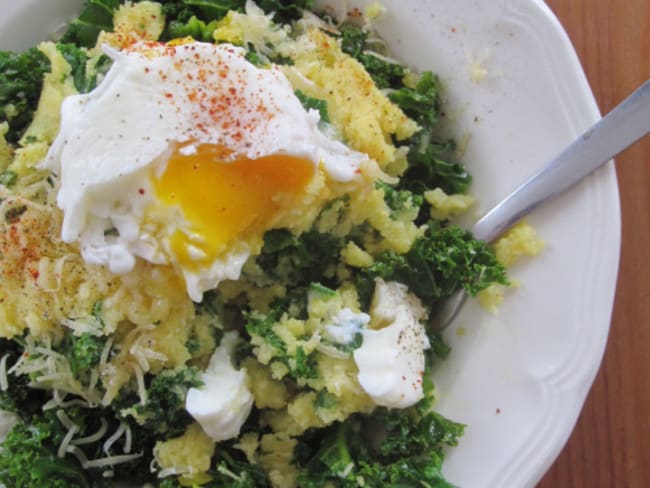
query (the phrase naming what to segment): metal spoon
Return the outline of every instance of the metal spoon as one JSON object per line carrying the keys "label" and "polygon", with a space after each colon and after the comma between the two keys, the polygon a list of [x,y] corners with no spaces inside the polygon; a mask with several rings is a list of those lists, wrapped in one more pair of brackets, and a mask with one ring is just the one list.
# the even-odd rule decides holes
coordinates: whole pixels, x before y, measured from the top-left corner
{"label": "metal spoon", "polygon": [[[470,230],[475,238],[490,243],[515,224],[523,217],[548,200],[566,191],[635,142],[650,133],[650,79],[571,144],[474,224]],[[430,318],[430,324],[435,329],[443,329],[451,323],[460,310],[467,297],[466,292],[461,289],[443,302],[434,310]]]}

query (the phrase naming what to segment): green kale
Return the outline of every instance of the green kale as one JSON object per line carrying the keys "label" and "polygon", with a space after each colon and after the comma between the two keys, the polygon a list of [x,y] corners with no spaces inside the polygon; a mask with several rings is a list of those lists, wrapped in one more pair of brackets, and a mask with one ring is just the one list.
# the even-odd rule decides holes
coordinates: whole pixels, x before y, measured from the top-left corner
{"label": "green kale", "polygon": [[120,0],[86,0],[79,16],[70,23],[67,30],[62,37],[61,42],[66,44],[69,43],[81,47],[93,47],[97,40],[98,35],[102,30],[109,32],[113,31],[113,14],[120,4]]}
{"label": "green kale", "polygon": [[[98,332],[94,333],[86,332],[79,334],[68,331],[57,349],[68,358],[71,370],[77,379],[84,381],[88,380],[92,370],[98,366],[107,342],[107,337]],[[102,315],[102,301],[98,300],[94,304],[91,311],[91,317],[89,325],[92,325],[94,329],[100,331],[104,328],[104,323]]]}
{"label": "green kale", "polygon": [[309,379],[318,377],[318,370],[315,358],[309,354],[305,353],[303,346],[297,346],[293,360],[288,362],[291,366],[292,375],[297,378],[302,378]]}
{"label": "green kale", "polygon": [[199,19],[195,16],[191,16],[186,22],[176,21],[167,22],[162,38],[167,40],[176,38],[180,38],[189,36],[198,41],[208,42],[213,41],[213,34],[216,27],[216,21],[212,21],[207,23]]}
{"label": "green kale", "polygon": [[455,142],[451,140],[444,142],[430,142],[430,136],[424,133],[417,133],[412,140],[412,144],[407,156],[409,165],[400,182],[400,186],[420,195],[430,189],[441,188],[446,194],[466,193],[471,183],[472,177],[461,163],[448,161],[448,157],[455,148]]}
{"label": "green kale", "polygon": [[255,3],[267,13],[274,13],[273,19],[276,24],[287,24],[302,17],[303,10],[310,10],[314,5],[314,0],[296,0],[292,1],[280,0],[259,0]]}
{"label": "green kale", "polygon": [[64,350],[69,361],[71,369],[74,375],[78,377],[83,376],[91,370],[99,365],[101,355],[106,344],[106,337],[94,335],[89,333],[83,333],[78,336],[68,332],[65,339]]}
{"label": "green kale", "polygon": [[195,367],[181,367],[173,369],[165,369],[155,375],[147,375],[146,380],[147,399],[143,405],[133,394],[116,400],[117,405],[126,406],[130,403],[130,408],[117,408],[126,415],[132,414],[143,430],[163,435],[166,439],[181,435],[192,421],[191,417],[184,408],[186,395],[189,389],[193,387],[199,387],[203,384],[200,377],[200,371]]}
{"label": "green kale", "polygon": [[209,471],[213,478],[208,487],[221,488],[267,488],[271,486],[270,482],[263,470],[257,465],[238,458],[237,454],[235,449],[230,449],[218,448],[213,459],[213,468]]}
{"label": "green kale", "polygon": [[345,24],[340,28],[341,46],[342,51],[348,54],[352,57],[358,60],[363,54],[366,49],[366,42],[368,37],[368,33],[360,27],[349,24]]}
{"label": "green kale", "polygon": [[404,86],[390,93],[389,98],[401,108],[406,114],[423,128],[407,142],[410,148],[407,158],[409,166],[402,178],[400,185],[404,188],[419,194],[431,189],[440,188],[448,194],[457,193],[466,193],[471,182],[471,177],[462,164],[447,161],[455,149],[455,143],[451,141],[440,142],[436,140],[436,124],[443,115],[443,108],[438,77],[429,71],[425,71],[421,74],[416,86],[412,88]]}
{"label": "green kale", "polygon": [[424,71],[419,76],[419,80],[414,88],[403,86],[389,94],[389,98],[403,110],[405,114],[414,120],[421,126],[426,129],[432,128],[436,123],[442,111],[442,102],[440,94],[439,78],[430,71]]}
{"label": "green kale", "polygon": [[[162,10],[168,27],[171,23],[177,22],[181,24],[189,22],[192,17],[196,16],[195,11],[182,0],[160,0],[159,2],[162,6]],[[165,37],[165,33],[163,33],[162,40],[168,40],[172,37]]]}
{"label": "green kale", "polygon": [[29,424],[21,422],[14,426],[7,435],[0,449],[0,479],[7,486],[18,488],[30,488],[36,486],[46,488],[65,488],[70,486],[83,487],[92,487],[90,482],[79,463],[70,456],[62,458],[57,456],[58,437],[63,431],[55,419],[44,417]]}
{"label": "green kale", "polygon": [[319,431],[313,430],[303,434],[296,449],[296,456],[300,471],[297,483],[303,488],[314,488],[328,485],[342,488],[362,486],[391,487],[422,486],[440,488],[452,486],[443,477],[441,469],[445,448],[456,445],[458,437],[462,435],[464,426],[449,420],[427,408],[429,401],[425,399],[421,405],[405,410],[392,410],[380,408],[370,415],[355,414],[344,423],[338,423]]}
{"label": "green kale", "polygon": [[279,318],[281,315],[286,313],[289,317],[301,320],[306,320],[308,317],[308,287],[303,286],[289,287],[285,296],[274,299],[271,305],[271,312],[272,316]]}
{"label": "green kale", "polygon": [[361,55],[359,59],[373,79],[378,88],[382,89],[389,88],[402,82],[405,74],[405,70],[403,66],[386,60],[371,52]]}
{"label": "green kale", "polygon": [[47,57],[36,48],[32,48],[22,53],[18,54],[10,52],[0,51],[0,122],[8,121],[9,130],[5,136],[6,141],[14,144],[20,139],[31,122],[39,99],[42,87],[44,74],[50,71],[50,63]]}
{"label": "green kale", "polygon": [[258,67],[263,67],[267,66],[269,62],[266,56],[259,53],[253,49],[249,49],[245,54],[245,58],[252,64]]}
{"label": "green kale", "polygon": [[364,268],[356,275],[355,280],[363,304],[368,305],[374,291],[374,280],[378,277],[388,280],[395,280],[403,283],[427,305],[432,305],[463,287],[472,297],[493,283],[508,284],[504,267],[498,263],[494,254],[486,244],[473,238],[470,233],[455,226],[443,226],[431,220],[424,236],[416,240],[410,250],[403,254],[387,251],[379,255],[371,266]]}
{"label": "green kale", "polygon": [[210,290],[204,294],[201,302],[195,304],[196,315],[206,315],[215,320],[218,320],[218,317],[222,316],[224,312],[224,305],[219,294],[214,290]]}
{"label": "green kale", "polygon": [[430,344],[430,349],[434,356],[438,358],[444,359],[448,356],[451,351],[451,347],[446,343],[441,332],[442,331],[427,331],[428,336]]}
{"label": "green kale", "polygon": [[187,340],[185,344],[185,346],[191,356],[193,356],[200,350],[201,346],[200,340],[196,335],[192,334]]}
{"label": "green kale", "polygon": [[[5,485],[18,488],[35,486],[48,488],[77,487],[107,488],[120,481],[139,486],[148,480],[153,448],[156,440],[150,433],[140,428],[133,422],[127,421],[131,440],[119,439],[114,441],[109,452],[105,452],[105,443],[124,422],[117,419],[111,408],[88,407],[78,405],[59,409],[41,410],[26,421],[16,424],[10,431],[0,447],[0,479]],[[103,473],[107,468],[87,466],[84,470],[80,459],[97,460],[113,455],[136,454],[143,453],[131,460],[110,466],[113,475],[112,479],[105,478]],[[75,426],[74,439],[84,441],[76,443],[77,455],[67,452],[63,457],[59,457],[59,448],[70,432],[67,421]],[[128,452],[123,451],[129,445]]]}
{"label": "green kale", "polygon": [[313,109],[318,111],[323,122],[330,123],[327,101],[311,97],[307,95],[303,92],[299,90],[296,90],[295,93],[298,98],[305,109]]}
{"label": "green kale", "polygon": [[285,285],[296,286],[307,286],[313,282],[322,282],[327,269],[339,262],[339,254],[343,244],[343,240],[330,234],[323,234],[316,231],[310,231],[296,237],[288,229],[275,229],[267,232],[264,236],[264,246],[256,261],[269,276]]}
{"label": "green kale", "polygon": [[107,72],[112,63],[111,59],[107,56],[103,55],[97,60],[93,70],[87,67],[88,57],[86,51],[70,43],[58,43],[56,46],[58,50],[71,67],[71,73],[76,90],[80,93],[86,93],[92,90],[96,87],[99,77]]}
{"label": "green kale", "polygon": [[[213,21],[217,21],[226,16],[229,11],[244,12],[246,0],[162,0],[163,10],[167,22],[167,26],[162,36],[163,40],[190,35],[196,39],[210,41],[214,29]],[[302,10],[311,8],[314,0],[298,0],[290,2],[278,0],[259,0],[255,3],[267,13],[274,13],[273,21],[279,24],[285,24],[302,17]]]}
{"label": "green kale", "polygon": [[[229,11],[243,11],[246,0],[182,0],[180,1],[164,2],[164,4],[181,4],[176,7],[167,6],[164,10],[166,14],[175,9],[174,13],[182,18],[187,16],[189,12],[205,22],[209,22],[214,20],[218,20],[226,16]],[[182,6],[186,7],[183,10]]]}
{"label": "green kale", "polygon": [[58,51],[62,54],[63,58],[67,61],[71,68],[71,73],[76,90],[81,93],[85,93],[87,84],[86,75],[86,63],[88,58],[86,52],[73,44],[58,43],[56,47]]}

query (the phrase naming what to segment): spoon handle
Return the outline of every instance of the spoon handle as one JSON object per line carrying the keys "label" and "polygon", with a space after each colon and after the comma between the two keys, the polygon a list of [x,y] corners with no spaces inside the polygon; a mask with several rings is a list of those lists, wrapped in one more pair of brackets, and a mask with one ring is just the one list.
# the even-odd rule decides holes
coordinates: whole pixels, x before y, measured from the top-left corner
{"label": "spoon handle", "polygon": [[571,187],[608,161],[614,156],[650,132],[650,80],[648,80],[613,110],[577,139],[569,146],[485,215],[475,224],[471,230],[475,237],[490,243],[539,205]]}

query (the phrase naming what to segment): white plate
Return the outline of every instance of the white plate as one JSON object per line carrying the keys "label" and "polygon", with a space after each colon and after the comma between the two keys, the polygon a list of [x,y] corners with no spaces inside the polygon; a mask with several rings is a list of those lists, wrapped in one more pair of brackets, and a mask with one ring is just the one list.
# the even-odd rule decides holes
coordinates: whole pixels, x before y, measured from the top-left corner
{"label": "white plate", "polygon": [[[444,470],[451,481],[463,487],[533,487],[552,463],[569,436],[601,360],[608,333],[617,272],[620,231],[618,193],[614,169],[611,163],[566,195],[538,211],[529,218],[548,245],[539,258],[513,268],[511,276],[522,284],[510,294],[499,315],[493,318],[471,303],[446,333],[454,349],[449,360],[437,368],[436,375],[440,412],[469,425],[458,447],[450,451]],[[448,121],[458,138],[469,141],[464,158],[475,177],[473,191],[479,200],[478,214],[483,213],[598,118],[598,110],[572,46],[562,28],[543,2],[534,0],[383,0],[390,14],[377,25],[399,58],[421,69],[432,69],[440,74],[446,88]],[[69,19],[81,2],[73,0],[0,1],[0,49],[21,49],[47,37]],[[487,77],[477,84],[470,75],[472,65],[487,69]]]}

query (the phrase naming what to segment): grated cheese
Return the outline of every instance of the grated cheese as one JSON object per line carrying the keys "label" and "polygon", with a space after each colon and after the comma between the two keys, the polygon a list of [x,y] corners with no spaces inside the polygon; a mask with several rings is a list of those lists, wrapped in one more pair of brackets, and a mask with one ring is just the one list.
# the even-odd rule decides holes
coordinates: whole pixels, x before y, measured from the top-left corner
{"label": "grated cheese", "polygon": [[135,454],[126,454],[113,456],[94,460],[86,461],[83,466],[85,468],[97,468],[107,466],[113,466],[119,464],[126,463],[142,457],[144,453],[142,452]]}
{"label": "grated cheese", "polygon": [[6,391],[9,385],[8,383],[7,368],[6,364],[10,353],[6,353],[0,360],[0,391]]}
{"label": "grated cheese", "polygon": [[58,449],[57,454],[58,458],[63,458],[68,451],[69,446],[70,448],[70,443],[75,434],[80,430],[76,425],[73,425],[68,431],[64,437]]}
{"label": "grated cheese", "polygon": [[144,406],[147,402],[148,397],[145,384],[144,378],[144,374],[142,370],[139,366],[135,365],[134,364],[133,369],[136,377],[138,394],[140,399],[140,404]]}
{"label": "grated cheese", "polygon": [[[125,432],[127,428],[127,424],[125,422],[121,422],[118,428],[115,433],[108,438],[105,442],[102,448],[103,452],[108,456],[110,455],[110,450],[112,446]],[[125,448],[125,452],[129,453],[128,452]]]}
{"label": "grated cheese", "polygon": [[108,429],[108,423],[105,418],[101,417],[100,420],[101,424],[99,430],[95,433],[85,437],[77,439],[74,439],[71,443],[75,445],[81,445],[93,443],[101,439],[106,433]]}

